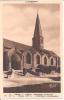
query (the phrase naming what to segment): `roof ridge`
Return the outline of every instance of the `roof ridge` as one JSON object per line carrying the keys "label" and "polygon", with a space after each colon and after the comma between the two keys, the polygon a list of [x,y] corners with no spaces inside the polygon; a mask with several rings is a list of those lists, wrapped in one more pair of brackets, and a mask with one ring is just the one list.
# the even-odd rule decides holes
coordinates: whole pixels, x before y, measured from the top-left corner
{"label": "roof ridge", "polygon": [[2,40],[7,41],[15,43],[26,46],[30,47],[32,46],[28,45],[15,41],[7,39],[4,39]]}

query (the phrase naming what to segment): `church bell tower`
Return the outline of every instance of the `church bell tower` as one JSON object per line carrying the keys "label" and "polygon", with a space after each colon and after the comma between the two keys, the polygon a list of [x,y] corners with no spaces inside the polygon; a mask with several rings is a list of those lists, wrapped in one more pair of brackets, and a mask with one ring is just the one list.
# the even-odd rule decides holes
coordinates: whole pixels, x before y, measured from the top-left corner
{"label": "church bell tower", "polygon": [[41,27],[39,17],[38,12],[37,15],[35,26],[34,35],[32,39],[32,47],[37,50],[39,50],[43,49],[43,39]]}

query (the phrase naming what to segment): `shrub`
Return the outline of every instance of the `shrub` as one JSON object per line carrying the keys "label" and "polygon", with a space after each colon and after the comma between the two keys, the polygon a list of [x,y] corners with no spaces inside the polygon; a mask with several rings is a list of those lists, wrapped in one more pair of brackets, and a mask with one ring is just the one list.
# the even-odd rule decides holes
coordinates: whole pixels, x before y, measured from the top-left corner
{"label": "shrub", "polygon": [[38,65],[36,69],[36,72],[39,73],[40,72],[49,74],[51,71],[50,67],[41,65]]}
{"label": "shrub", "polygon": [[24,68],[23,70],[23,74],[24,76],[27,72],[27,69]]}
{"label": "shrub", "polygon": [[49,69],[52,71],[56,71],[57,69],[57,67],[55,66],[49,66]]}
{"label": "shrub", "polygon": [[59,73],[60,73],[60,67],[57,67],[57,68],[56,72]]}

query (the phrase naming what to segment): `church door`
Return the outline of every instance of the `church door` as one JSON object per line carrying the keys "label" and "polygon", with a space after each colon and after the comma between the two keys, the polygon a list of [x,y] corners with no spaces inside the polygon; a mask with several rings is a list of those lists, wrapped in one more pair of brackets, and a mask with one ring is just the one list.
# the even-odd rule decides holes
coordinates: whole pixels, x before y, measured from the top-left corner
{"label": "church door", "polygon": [[13,56],[12,54],[11,60],[11,64],[12,68],[16,70],[20,70],[21,68],[21,59],[18,54],[14,54]]}

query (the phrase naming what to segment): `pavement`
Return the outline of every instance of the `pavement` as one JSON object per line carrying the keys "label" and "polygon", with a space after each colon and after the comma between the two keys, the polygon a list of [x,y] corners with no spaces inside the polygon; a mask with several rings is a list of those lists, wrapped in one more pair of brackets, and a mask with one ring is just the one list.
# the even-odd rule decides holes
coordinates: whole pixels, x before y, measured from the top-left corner
{"label": "pavement", "polygon": [[[3,78],[3,82],[4,80],[3,84],[4,82],[3,87],[14,87],[28,85],[38,84],[45,83],[60,83],[60,81],[54,81],[54,80],[49,78],[50,76],[53,77],[54,76],[53,75],[41,75],[41,77],[35,76],[31,74],[27,73],[26,76],[21,76],[14,74],[13,73],[10,77],[6,78]],[[54,77],[60,76],[56,74],[56,76],[55,74]]]}

